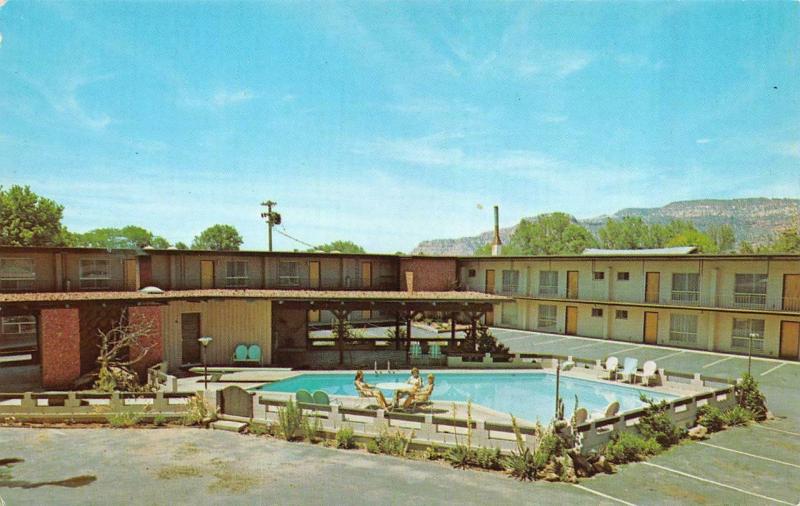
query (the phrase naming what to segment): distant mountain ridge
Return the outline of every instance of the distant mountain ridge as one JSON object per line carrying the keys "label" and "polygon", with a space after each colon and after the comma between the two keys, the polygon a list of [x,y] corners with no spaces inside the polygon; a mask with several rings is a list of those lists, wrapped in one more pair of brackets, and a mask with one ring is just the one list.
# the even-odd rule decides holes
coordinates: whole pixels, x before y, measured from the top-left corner
{"label": "distant mountain ridge", "polygon": [[[714,224],[728,224],[733,228],[737,242],[746,241],[756,244],[761,244],[767,241],[777,232],[794,224],[800,213],[800,199],[791,199],[747,198],[745,199],[713,199],[693,200],[673,202],[661,207],[651,208],[628,208],[620,210],[613,214],[578,220],[578,222],[595,234],[605,223],[608,218],[617,219],[627,216],[638,216],[648,223],[667,223],[675,219],[690,221],[702,231]],[[492,238],[492,230],[473,236],[450,239],[436,239],[423,241],[410,253],[430,255],[472,255],[476,249],[490,242]],[[501,240],[506,244],[517,226],[513,226],[500,229]]]}

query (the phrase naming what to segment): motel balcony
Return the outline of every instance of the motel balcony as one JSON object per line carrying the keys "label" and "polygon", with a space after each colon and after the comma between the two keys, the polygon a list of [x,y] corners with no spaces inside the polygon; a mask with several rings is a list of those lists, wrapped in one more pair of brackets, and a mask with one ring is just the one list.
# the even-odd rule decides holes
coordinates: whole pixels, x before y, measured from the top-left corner
{"label": "motel balcony", "polygon": [[242,278],[225,278],[220,288],[237,289],[255,289],[262,288],[262,282],[267,289],[306,290],[349,290],[372,291],[391,291],[399,289],[399,281],[397,276],[377,276],[369,282],[356,278],[346,277],[342,280],[330,280],[326,279],[318,280],[312,280],[307,277],[295,276],[286,276],[270,277],[265,280],[241,277]]}

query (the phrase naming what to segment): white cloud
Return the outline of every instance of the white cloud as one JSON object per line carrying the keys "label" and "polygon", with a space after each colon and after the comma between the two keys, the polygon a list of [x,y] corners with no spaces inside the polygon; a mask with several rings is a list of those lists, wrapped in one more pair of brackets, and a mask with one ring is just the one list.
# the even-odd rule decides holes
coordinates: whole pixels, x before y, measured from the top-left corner
{"label": "white cloud", "polygon": [[800,142],[784,142],[776,145],[775,151],[779,154],[789,157],[794,158],[800,158]]}
{"label": "white cloud", "polygon": [[252,100],[255,96],[249,89],[241,89],[239,90],[231,91],[223,90],[217,91],[212,98],[212,103],[218,107],[222,107]]}
{"label": "white cloud", "polygon": [[567,115],[557,114],[543,114],[539,116],[539,120],[544,123],[556,124],[565,122],[569,119]]}
{"label": "white cloud", "polygon": [[212,110],[220,110],[232,106],[253,100],[257,95],[249,89],[245,88],[227,89],[223,88],[210,93],[193,93],[186,90],[179,90],[179,97],[178,101],[181,105],[192,108]]}
{"label": "white cloud", "polygon": [[708,144],[714,141],[712,140],[714,139],[706,138],[700,138],[695,140],[696,144],[702,145],[704,144]]}

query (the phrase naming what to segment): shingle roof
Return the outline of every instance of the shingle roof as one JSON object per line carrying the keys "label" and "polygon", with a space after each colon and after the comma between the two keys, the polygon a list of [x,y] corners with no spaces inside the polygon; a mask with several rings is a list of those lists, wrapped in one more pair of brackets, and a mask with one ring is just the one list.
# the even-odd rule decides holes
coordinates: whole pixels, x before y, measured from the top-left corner
{"label": "shingle roof", "polygon": [[478,292],[456,291],[366,291],[286,290],[235,289],[208,289],[204,290],[182,290],[166,291],[162,294],[156,294],[128,291],[61,292],[21,293],[0,293],[0,305],[13,303],[105,301],[128,301],[153,302],[173,300],[197,300],[217,298],[234,299],[261,299],[299,301],[311,300],[360,301],[412,301],[425,302],[432,301],[455,302],[496,303],[512,300],[506,297]]}

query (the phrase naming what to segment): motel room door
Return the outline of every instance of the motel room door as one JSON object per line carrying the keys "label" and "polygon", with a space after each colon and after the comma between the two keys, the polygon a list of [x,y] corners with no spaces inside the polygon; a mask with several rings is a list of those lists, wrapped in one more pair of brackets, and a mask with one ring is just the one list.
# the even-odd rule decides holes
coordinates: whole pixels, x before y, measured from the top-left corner
{"label": "motel room door", "polygon": [[134,291],[139,288],[138,283],[138,263],[136,259],[129,259],[125,260],[124,267],[124,286],[126,291]]}
{"label": "motel room door", "polygon": [[572,299],[578,299],[578,271],[567,271],[567,298]]}
{"label": "motel room door", "polygon": [[311,261],[309,264],[309,289],[320,289],[320,261]]}
{"label": "motel room door", "polygon": [[[495,270],[491,269],[487,269],[485,272],[485,293],[491,294],[495,294]],[[493,311],[487,311],[484,317],[484,321],[485,325],[490,326],[494,325],[494,315]]]}
{"label": "motel room door", "polygon": [[800,274],[784,274],[783,301],[782,308],[785,310],[796,311],[800,311]]}
{"label": "motel room door", "polygon": [[646,275],[645,298],[645,302],[650,303],[659,303],[660,283],[660,272],[647,272]]}
{"label": "motel room door", "polygon": [[201,289],[210,289],[214,288],[214,265],[213,261],[207,260],[201,260]]}
{"label": "motel room door", "polygon": [[181,316],[181,327],[182,349],[181,360],[182,364],[197,364],[201,362],[201,355],[200,344],[198,340],[201,336],[200,313],[183,313]]}
{"label": "motel room door", "polygon": [[657,344],[658,330],[658,313],[654,312],[644,312],[644,318],[643,335],[645,344]]}
{"label": "motel room door", "polygon": [[565,327],[565,335],[577,335],[578,308],[575,306],[566,306]]}
{"label": "motel room door", "polygon": [[368,289],[372,288],[372,262],[362,262],[361,265],[361,289]]}
{"label": "motel room door", "polygon": [[800,357],[800,322],[782,321],[781,325],[780,358],[796,360]]}

